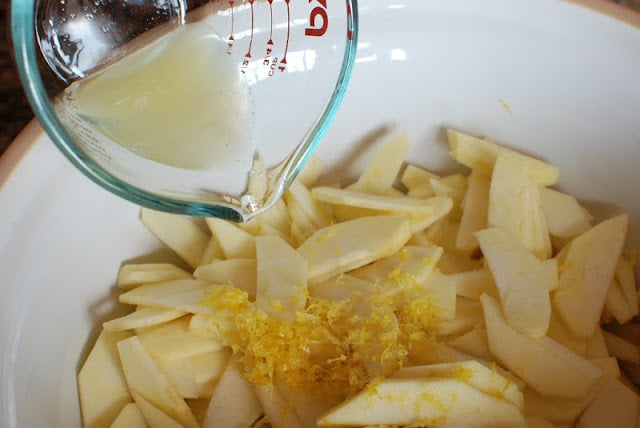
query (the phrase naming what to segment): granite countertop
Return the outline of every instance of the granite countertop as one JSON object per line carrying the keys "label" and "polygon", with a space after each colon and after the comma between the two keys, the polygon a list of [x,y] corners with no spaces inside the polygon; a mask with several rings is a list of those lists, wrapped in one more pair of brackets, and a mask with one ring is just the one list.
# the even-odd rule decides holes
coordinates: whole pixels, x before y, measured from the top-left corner
{"label": "granite countertop", "polygon": [[[0,0],[0,26],[3,30],[0,33],[0,154],[5,150],[24,126],[33,118],[33,114],[23,92],[11,55],[8,40],[8,10],[9,0]],[[616,2],[630,7],[640,11],[640,0],[615,0]]]}

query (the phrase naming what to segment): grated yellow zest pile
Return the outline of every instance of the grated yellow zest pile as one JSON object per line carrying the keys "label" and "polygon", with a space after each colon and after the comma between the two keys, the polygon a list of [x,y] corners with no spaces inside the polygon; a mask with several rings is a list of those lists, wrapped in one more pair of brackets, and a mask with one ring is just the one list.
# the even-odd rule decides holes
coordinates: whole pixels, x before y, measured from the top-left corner
{"label": "grated yellow zest pile", "polygon": [[364,388],[374,380],[388,376],[403,366],[437,362],[440,358],[438,352],[439,346],[434,332],[439,322],[439,309],[429,294],[413,300],[401,308],[395,308],[391,297],[376,294],[365,302],[367,316],[357,314],[353,300],[333,301],[310,297],[304,311],[298,311],[294,320],[290,322],[271,316],[251,302],[246,292],[230,286],[219,286],[212,291],[204,304],[215,309],[215,315],[211,316],[213,324],[226,326],[223,339],[239,357],[239,361],[245,377],[256,385],[273,384],[275,379],[322,396],[345,397]]}

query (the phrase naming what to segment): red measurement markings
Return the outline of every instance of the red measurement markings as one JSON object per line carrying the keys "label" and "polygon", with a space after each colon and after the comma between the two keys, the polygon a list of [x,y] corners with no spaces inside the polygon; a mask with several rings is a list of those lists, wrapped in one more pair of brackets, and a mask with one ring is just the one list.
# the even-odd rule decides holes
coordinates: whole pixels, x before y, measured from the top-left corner
{"label": "red measurement markings", "polygon": [[280,66],[278,68],[281,72],[285,72],[287,61],[287,56],[288,52],[290,35],[291,25],[291,17],[290,4],[290,0],[285,0],[287,8],[287,33],[284,52],[283,54],[283,58],[280,62]]}
{"label": "red measurement markings", "polygon": [[[270,11],[270,28],[269,39],[267,43],[267,45],[273,46],[271,45],[275,44],[273,42],[273,0],[268,0],[269,7]],[[268,55],[272,54],[271,53],[271,49],[268,49],[267,54]]]}
{"label": "red measurement markings", "polygon": [[227,50],[227,54],[231,54],[233,46],[234,38],[234,6],[235,0],[229,0],[228,3],[231,10],[231,25],[230,36],[228,37]]}
{"label": "red measurement markings", "polygon": [[[305,29],[305,35],[310,36],[319,37],[324,35],[327,30],[329,24],[327,10],[327,5],[326,0],[316,0],[320,5],[313,8],[310,15],[309,21],[310,27]],[[312,0],[309,0],[310,4]]]}
{"label": "red measurement markings", "polygon": [[249,5],[250,3],[251,17],[251,23],[250,36],[248,50],[246,54],[245,55],[246,58],[251,58],[252,47],[253,43],[254,35],[254,18],[255,20],[254,11],[254,4],[255,0],[248,0]]}
{"label": "red measurement markings", "polygon": [[[353,40],[354,36],[353,29],[348,25],[347,32],[347,36],[348,40]],[[353,12],[352,11],[351,5],[348,1],[347,3],[347,15],[349,19],[352,19]]]}

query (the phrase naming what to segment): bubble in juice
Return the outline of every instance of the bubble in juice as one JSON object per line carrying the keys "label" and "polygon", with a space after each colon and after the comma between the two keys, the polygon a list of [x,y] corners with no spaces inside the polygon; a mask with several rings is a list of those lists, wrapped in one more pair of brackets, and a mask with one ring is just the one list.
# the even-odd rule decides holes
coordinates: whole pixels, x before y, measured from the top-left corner
{"label": "bubble in juice", "polygon": [[203,21],[182,26],[148,45],[134,52],[94,75],[74,83],[66,90],[63,98],[70,111],[104,136],[138,155],[150,160],[180,168],[217,172],[250,170],[255,146],[251,134],[251,115],[248,94],[238,69],[225,52],[226,44]]}

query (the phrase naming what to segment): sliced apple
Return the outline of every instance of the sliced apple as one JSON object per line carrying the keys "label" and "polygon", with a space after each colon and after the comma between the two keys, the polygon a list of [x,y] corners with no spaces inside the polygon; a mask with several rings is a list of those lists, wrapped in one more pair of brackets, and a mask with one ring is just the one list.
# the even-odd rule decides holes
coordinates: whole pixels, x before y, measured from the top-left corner
{"label": "sliced apple", "polygon": [[194,374],[191,357],[186,357],[184,358],[169,360],[164,360],[154,359],[159,369],[166,377],[169,382],[175,389],[179,393],[181,397],[193,399],[199,397],[198,390]]}
{"label": "sliced apple", "polygon": [[608,289],[614,276],[626,235],[628,220],[628,215],[622,215],[603,222],[573,240],[570,244],[563,262],[564,269],[560,273],[559,284],[553,295],[553,305],[558,314],[572,333],[579,337],[591,337],[599,322]]}
{"label": "sliced apple", "polygon": [[540,267],[541,263],[536,256],[511,236],[499,228],[491,228],[476,232],[476,236],[496,283],[505,316],[510,324],[521,333],[533,338],[541,337],[545,335],[549,326],[549,321],[551,313],[548,278]]}
{"label": "sliced apple", "polygon": [[374,155],[356,182],[350,186],[350,190],[381,195],[386,194],[393,185],[404,161],[405,156],[409,146],[408,135],[403,133],[383,143],[376,151]]}
{"label": "sliced apple", "polygon": [[548,337],[552,339],[579,355],[586,358],[587,357],[588,339],[575,337],[567,328],[559,317],[552,311],[550,319],[549,329],[547,333]]}
{"label": "sliced apple", "polygon": [[[198,423],[190,409],[184,400],[161,372],[137,336],[119,341],[117,345],[124,374],[129,388],[135,400],[137,394],[169,417],[185,427],[197,427]],[[144,404],[141,400],[136,400],[145,418],[150,423]]]}
{"label": "sliced apple", "polygon": [[471,252],[478,248],[479,244],[474,233],[487,227],[487,223],[489,202],[490,180],[486,175],[473,170],[468,179],[468,186],[464,201],[464,205],[456,240],[456,246],[460,251]]}
{"label": "sliced apple", "polygon": [[540,198],[539,187],[529,178],[529,168],[527,162],[520,157],[508,152],[501,152],[496,159],[491,180],[489,205],[487,222],[489,226],[500,227],[541,259],[549,258],[552,252],[550,237]]}
{"label": "sliced apple", "polygon": [[191,278],[191,274],[180,268],[170,263],[141,263],[139,264],[130,263],[122,265],[118,273],[117,286],[123,289],[129,289],[145,283],[161,282],[179,279]]}
{"label": "sliced apple", "polygon": [[488,345],[488,341],[486,329],[482,328],[475,328],[457,337],[449,342],[449,345],[460,351],[471,355],[475,357],[490,361],[490,360],[494,360]]}
{"label": "sliced apple", "polygon": [[116,345],[118,341],[131,337],[131,333],[118,331],[116,332],[102,331],[78,374],[78,389],[82,413],[83,427],[100,427],[109,426],[119,414],[123,408],[131,399],[120,363]]}
{"label": "sliced apple", "polygon": [[637,364],[640,363],[640,349],[638,346],[631,343],[618,336],[607,331],[603,331],[603,337],[609,353],[612,356],[624,361],[632,362]]}
{"label": "sliced apple", "polygon": [[411,197],[427,198],[435,195],[429,181],[432,178],[439,178],[439,176],[433,173],[408,163],[402,175],[401,182],[407,189],[407,195]]}
{"label": "sliced apple", "polygon": [[190,332],[189,327],[190,317],[186,316],[160,325],[136,330],[139,339],[146,349],[155,359],[169,361],[188,357],[206,352],[220,350],[223,346],[220,342],[212,338],[196,335]]}
{"label": "sliced apple", "polygon": [[140,411],[139,407],[134,403],[127,403],[117,417],[110,426],[110,428],[146,428],[147,426],[144,417]]}
{"label": "sliced apple", "polygon": [[190,358],[195,382],[199,398],[211,399],[217,384],[226,367],[231,356],[231,352],[230,348],[224,348],[219,350],[195,355]]}
{"label": "sliced apple", "polygon": [[578,428],[600,428],[608,426],[614,426],[617,428],[635,428],[640,404],[640,397],[616,379],[610,379],[599,393],[590,403],[578,420],[575,426]]}
{"label": "sliced apple", "polygon": [[618,282],[627,301],[631,309],[632,316],[635,316],[639,314],[638,292],[636,284],[634,268],[630,262],[626,257],[622,256],[619,260],[616,269],[615,277]]}
{"label": "sliced apple", "polygon": [[183,428],[183,425],[179,423],[157,407],[155,406],[141,394],[134,390],[132,390],[132,394],[140,411],[145,419],[147,425],[151,428]]}
{"label": "sliced apple", "polygon": [[261,404],[267,419],[272,426],[280,428],[304,428],[303,424],[295,411],[293,403],[287,400],[280,392],[277,388],[272,385],[259,385],[255,387],[256,394]]}
{"label": "sliced apple", "polygon": [[490,350],[503,365],[525,381],[531,387],[541,394],[552,397],[577,398],[584,396],[593,388],[602,376],[602,371],[581,357],[546,336],[535,339],[522,334],[509,325],[503,316],[498,302],[486,294],[480,297],[482,305]]}
{"label": "sliced apple", "polygon": [[496,285],[490,270],[487,268],[483,268],[474,270],[447,275],[452,281],[456,288],[456,294],[459,296],[468,298],[478,300],[481,295],[486,293],[494,297],[498,297],[498,293]]}
{"label": "sliced apple", "polygon": [[318,229],[330,225],[333,221],[332,216],[324,205],[315,198],[312,197],[311,191],[298,181],[294,181],[287,190],[288,197],[287,201],[294,199],[298,204],[315,229]]}
{"label": "sliced apple", "polygon": [[188,217],[141,208],[141,219],[143,223],[157,238],[174,251],[182,258],[193,268],[197,267],[200,261],[203,252],[209,241],[209,235],[206,233]]}
{"label": "sliced apple", "polygon": [[602,358],[609,357],[609,353],[605,342],[602,329],[598,326],[595,330],[593,335],[588,339],[587,344],[586,357],[591,359],[592,358]]}
{"label": "sliced apple", "polygon": [[619,324],[627,324],[634,316],[633,310],[627,299],[622,289],[620,284],[616,278],[614,278],[611,283],[605,297],[604,308]]}
{"label": "sliced apple", "polygon": [[185,312],[174,309],[168,309],[142,306],[137,309],[137,310],[125,316],[113,319],[103,323],[103,328],[108,331],[116,331],[129,330],[152,326],[174,320],[183,316]]}
{"label": "sliced apple", "polygon": [[397,379],[391,378],[372,385],[324,414],[318,421],[318,426],[354,426],[377,425],[457,427],[497,427],[507,428],[528,427],[518,407],[505,400],[484,393],[461,380],[445,378],[421,379]]}
{"label": "sliced apple", "polygon": [[219,260],[224,259],[224,254],[218,240],[215,236],[211,236],[208,243],[203,252],[200,259],[199,266],[205,265],[211,263],[215,260]]}
{"label": "sliced apple", "polygon": [[237,367],[237,363],[235,358],[231,358],[220,378],[212,396],[203,424],[203,428],[251,427],[262,416],[263,412],[260,402],[255,392],[254,386],[242,376]]}
{"label": "sliced apple", "polygon": [[308,159],[304,165],[302,169],[298,174],[296,180],[300,182],[304,185],[309,188],[313,186],[319,178],[323,171],[325,166],[323,161],[315,155],[311,155]]}
{"label": "sliced apple", "polygon": [[306,282],[308,269],[307,260],[297,251],[279,237],[273,235],[256,237],[257,271],[257,284],[256,303],[258,307],[276,317],[291,321],[295,318],[297,311],[304,309],[306,302],[307,286]]}
{"label": "sliced apple", "polygon": [[211,308],[205,306],[200,303],[206,299],[212,287],[207,281],[192,279],[184,279],[143,285],[119,295],[119,302],[135,305],[146,306],[169,309],[175,309],[186,312],[197,313],[211,313]]}
{"label": "sliced apple", "polygon": [[256,270],[256,259],[252,259],[234,258],[236,259],[216,260],[209,264],[200,266],[195,270],[193,275],[196,279],[200,279],[215,284],[226,285],[230,285],[243,290],[249,294],[250,298],[255,299],[257,283]]}
{"label": "sliced apple", "polygon": [[559,177],[559,172],[558,168],[539,160],[516,152],[486,139],[482,139],[474,137],[452,129],[447,129],[447,136],[450,148],[450,154],[456,161],[473,169],[477,169],[488,175],[491,175],[497,156],[501,153],[505,152],[517,156],[527,164],[527,168],[532,179],[540,186],[549,186],[555,184]]}
{"label": "sliced apple", "polygon": [[455,318],[450,320],[443,320],[439,322],[436,332],[439,336],[459,336],[483,324],[483,313],[481,304],[477,301],[461,297],[456,298],[455,311]]}
{"label": "sliced apple", "polygon": [[564,193],[544,187],[541,187],[540,192],[542,207],[547,220],[550,234],[557,237],[565,239],[571,239],[584,233],[591,228],[591,223],[589,215],[574,197]]}
{"label": "sliced apple", "polygon": [[226,259],[239,258],[255,258],[255,239],[252,235],[238,227],[237,225],[218,218],[209,217],[204,220],[214,236],[217,240]]}
{"label": "sliced apple", "polygon": [[490,368],[487,367],[474,360],[408,367],[399,370],[391,376],[394,379],[408,379],[451,378],[460,380],[488,395],[496,397],[515,405],[518,409],[523,410],[524,406],[523,396],[517,385]]}
{"label": "sliced apple", "polygon": [[546,419],[540,416],[529,415],[527,416],[526,417],[526,421],[529,425],[529,428],[555,428],[555,425]]}
{"label": "sliced apple", "polygon": [[299,253],[308,261],[308,281],[313,282],[318,282],[367,264],[379,258],[391,255],[398,251],[410,237],[409,221],[402,215],[378,216],[360,218],[332,225],[317,231],[298,248]]}

